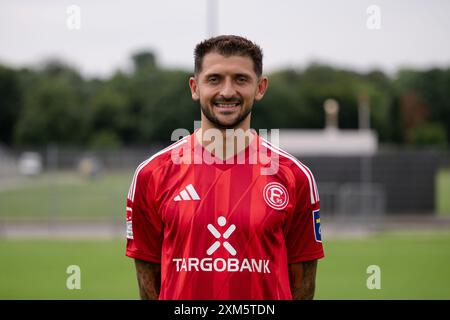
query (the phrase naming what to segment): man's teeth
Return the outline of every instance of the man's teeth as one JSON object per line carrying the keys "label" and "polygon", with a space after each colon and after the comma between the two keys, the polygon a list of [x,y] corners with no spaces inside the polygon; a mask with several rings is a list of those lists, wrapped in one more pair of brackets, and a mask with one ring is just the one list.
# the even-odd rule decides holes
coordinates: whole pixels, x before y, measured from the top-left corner
{"label": "man's teeth", "polygon": [[226,103],[216,103],[218,104],[214,104],[219,107],[225,108],[229,107],[229,108],[238,106],[240,104],[238,103],[232,103],[234,104]]}

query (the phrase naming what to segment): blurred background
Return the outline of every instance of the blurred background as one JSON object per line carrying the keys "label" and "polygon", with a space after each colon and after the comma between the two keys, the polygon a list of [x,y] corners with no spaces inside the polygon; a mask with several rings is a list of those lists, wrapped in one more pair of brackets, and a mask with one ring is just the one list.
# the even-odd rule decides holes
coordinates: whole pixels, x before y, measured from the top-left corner
{"label": "blurred background", "polygon": [[[134,171],[138,164],[171,142],[171,133],[178,128],[194,131],[194,122],[200,119],[199,106],[191,100],[187,81],[193,70],[193,50],[196,44],[207,37],[220,34],[238,34],[258,43],[264,50],[264,68],[270,82],[267,94],[254,108],[251,125],[256,129],[280,129],[280,145],[310,167],[318,183],[321,201],[322,228],[326,258],[318,264],[316,299],[450,299],[450,81],[450,3],[444,0],[414,1],[269,1],[204,0],[196,1],[45,1],[0,2],[0,299],[138,299],[138,289],[132,260],[125,257],[125,200]],[[71,265],[80,266],[80,289],[70,287]],[[379,288],[370,287],[371,266],[379,266],[381,279]]]}

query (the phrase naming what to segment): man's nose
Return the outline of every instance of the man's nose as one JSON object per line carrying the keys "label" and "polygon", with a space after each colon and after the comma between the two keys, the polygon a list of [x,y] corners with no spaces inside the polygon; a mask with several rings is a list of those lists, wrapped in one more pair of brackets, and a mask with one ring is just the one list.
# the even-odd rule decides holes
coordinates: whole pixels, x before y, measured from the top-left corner
{"label": "man's nose", "polygon": [[229,99],[234,97],[236,93],[236,91],[233,84],[231,79],[226,79],[224,82],[220,93],[224,98]]}

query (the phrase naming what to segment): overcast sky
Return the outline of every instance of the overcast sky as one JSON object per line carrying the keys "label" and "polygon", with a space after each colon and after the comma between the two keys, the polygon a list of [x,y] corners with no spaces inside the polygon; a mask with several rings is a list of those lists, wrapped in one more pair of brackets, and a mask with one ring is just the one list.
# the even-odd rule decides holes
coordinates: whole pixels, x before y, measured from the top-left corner
{"label": "overcast sky", "polygon": [[[403,0],[377,1],[355,0],[320,0],[310,1],[288,0],[217,0],[218,6],[216,24],[216,34],[238,34],[253,40],[263,48],[265,69],[269,71],[285,66],[302,67],[313,61],[323,62],[364,71],[375,67],[392,72],[403,66],[426,68],[431,66],[450,67],[450,0]],[[129,63],[131,54],[142,49],[154,50],[160,64],[169,67],[193,68],[193,47],[201,40],[208,37],[206,0],[175,0],[137,1],[129,0],[109,1],[79,0],[67,1],[45,0],[28,0],[12,1],[0,0],[0,63],[15,66],[35,64],[49,57],[59,57],[77,67],[87,76],[107,76],[119,68],[124,69]],[[81,11],[81,30],[70,30],[66,23],[70,15],[65,11],[71,5],[77,5]],[[366,10],[371,5],[377,5],[380,10],[380,20]],[[379,22],[380,29],[368,29],[367,20]]]}

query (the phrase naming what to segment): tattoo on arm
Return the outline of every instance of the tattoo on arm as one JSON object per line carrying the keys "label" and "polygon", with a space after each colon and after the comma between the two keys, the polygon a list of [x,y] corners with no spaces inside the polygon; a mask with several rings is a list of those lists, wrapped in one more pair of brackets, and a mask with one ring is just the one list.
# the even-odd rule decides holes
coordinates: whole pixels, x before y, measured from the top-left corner
{"label": "tattoo on arm", "polygon": [[291,291],[294,300],[312,300],[314,296],[315,290],[315,284],[317,264],[317,260],[309,261],[291,264],[289,266],[289,271]]}
{"label": "tattoo on arm", "polygon": [[135,260],[135,264],[137,275],[138,284],[139,286],[140,296],[142,300],[154,300],[158,299],[160,291],[161,279],[161,265],[156,263],[152,263],[136,259]]}

